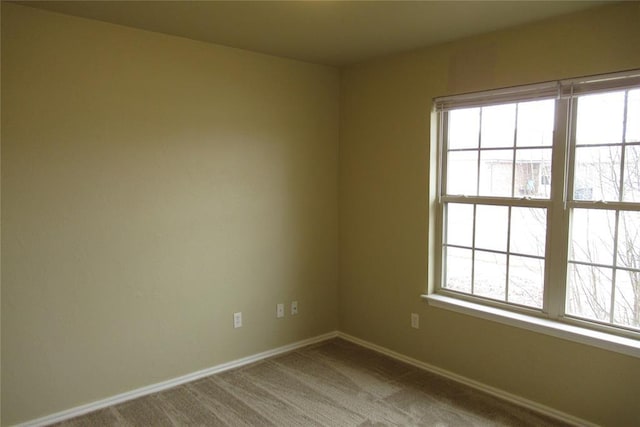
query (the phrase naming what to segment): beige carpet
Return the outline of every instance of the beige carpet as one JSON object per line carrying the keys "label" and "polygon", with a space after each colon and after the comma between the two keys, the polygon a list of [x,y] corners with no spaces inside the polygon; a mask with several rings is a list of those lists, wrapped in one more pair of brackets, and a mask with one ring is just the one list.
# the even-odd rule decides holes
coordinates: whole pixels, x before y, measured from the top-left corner
{"label": "beige carpet", "polygon": [[307,426],[485,426],[489,425],[510,426],[556,426],[565,424],[461,385],[340,339],[334,339],[259,362],[98,411],[57,425],[66,426]]}

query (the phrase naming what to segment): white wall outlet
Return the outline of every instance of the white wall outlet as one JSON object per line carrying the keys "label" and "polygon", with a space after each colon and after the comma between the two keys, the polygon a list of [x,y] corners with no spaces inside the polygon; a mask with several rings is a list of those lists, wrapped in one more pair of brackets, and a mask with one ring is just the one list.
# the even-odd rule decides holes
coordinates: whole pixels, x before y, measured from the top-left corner
{"label": "white wall outlet", "polygon": [[291,304],[291,315],[297,315],[298,313],[298,302],[296,301],[292,301]]}
{"label": "white wall outlet", "polygon": [[411,327],[417,329],[419,329],[419,314],[415,313],[411,313]]}
{"label": "white wall outlet", "polygon": [[277,318],[281,318],[284,317],[285,311],[284,307],[284,303],[278,303],[277,305],[276,316]]}
{"label": "white wall outlet", "polygon": [[235,312],[233,316],[233,322],[234,328],[238,328],[242,327],[242,313],[240,312]]}

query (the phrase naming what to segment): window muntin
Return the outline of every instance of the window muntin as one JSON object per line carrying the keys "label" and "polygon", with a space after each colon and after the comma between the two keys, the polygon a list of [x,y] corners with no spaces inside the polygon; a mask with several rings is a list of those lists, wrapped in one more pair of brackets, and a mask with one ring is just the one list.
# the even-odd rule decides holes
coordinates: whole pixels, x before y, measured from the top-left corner
{"label": "window muntin", "polygon": [[[444,158],[447,172],[444,195],[444,210],[446,226],[443,250],[446,275],[442,288],[460,293],[540,310],[543,306],[547,210],[550,198],[552,145],[555,103],[552,99],[506,103],[484,107],[455,109],[447,113],[448,125],[445,133],[446,147]],[[523,199],[540,199],[522,204]]]}
{"label": "window muntin", "polygon": [[640,284],[640,211],[579,208],[572,211],[572,230],[570,242],[569,268],[567,290],[566,313],[572,316],[640,330],[640,309],[638,311]]}
{"label": "window muntin", "polygon": [[577,97],[572,101],[575,109],[575,137],[573,169],[573,193],[569,203],[571,218],[571,231],[569,239],[566,314],[573,317],[595,321],[605,324],[640,331],[640,211],[637,203],[640,186],[640,165],[638,157],[640,142],[635,128],[640,114],[640,89],[633,88]]}
{"label": "window muntin", "polygon": [[[439,202],[441,219],[441,250],[439,282],[435,291],[451,296],[565,321],[575,320],[593,327],[638,337],[640,325],[640,72],[628,75],[517,88],[435,100],[441,117]],[[548,246],[554,232],[567,236],[563,243]]]}
{"label": "window muntin", "polygon": [[443,252],[446,265],[446,275],[442,288],[466,294],[538,309],[542,308],[544,283],[546,232],[546,208],[496,205],[473,203],[445,203],[446,228]]}
{"label": "window muntin", "polygon": [[527,102],[493,105],[488,107],[455,109],[447,113],[448,125],[446,136],[446,164],[447,172],[445,194],[450,195],[513,197],[526,197],[548,199],[551,176],[551,151],[555,105],[553,100],[539,100]]}

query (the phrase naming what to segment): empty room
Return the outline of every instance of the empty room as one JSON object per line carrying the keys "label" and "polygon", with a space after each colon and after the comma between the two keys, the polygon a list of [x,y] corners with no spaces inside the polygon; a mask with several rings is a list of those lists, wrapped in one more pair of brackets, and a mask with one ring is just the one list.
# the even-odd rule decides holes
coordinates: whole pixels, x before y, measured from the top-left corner
{"label": "empty room", "polygon": [[290,1],[1,1],[1,316],[0,425],[5,426],[185,425],[362,426],[387,425],[640,426],[640,2],[574,1]]}

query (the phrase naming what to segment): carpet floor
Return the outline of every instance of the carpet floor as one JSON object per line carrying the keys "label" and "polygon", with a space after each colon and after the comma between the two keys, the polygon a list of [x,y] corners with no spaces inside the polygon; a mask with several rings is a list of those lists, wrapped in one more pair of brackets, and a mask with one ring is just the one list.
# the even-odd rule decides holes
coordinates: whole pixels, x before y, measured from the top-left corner
{"label": "carpet floor", "polygon": [[556,426],[565,425],[555,420],[473,389],[340,339],[333,339],[294,351],[107,408],[57,424],[66,427],[91,426],[390,426]]}

